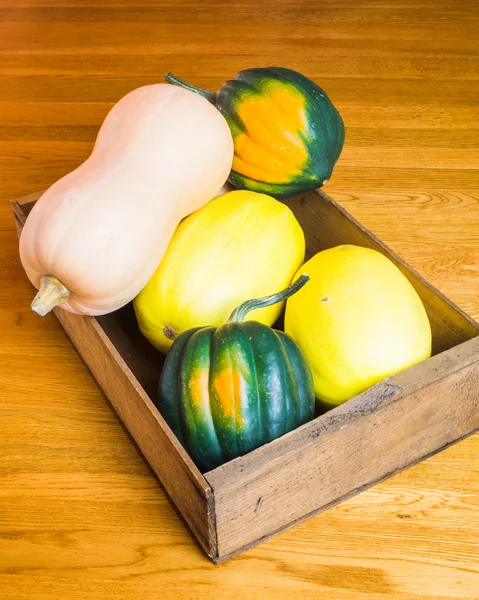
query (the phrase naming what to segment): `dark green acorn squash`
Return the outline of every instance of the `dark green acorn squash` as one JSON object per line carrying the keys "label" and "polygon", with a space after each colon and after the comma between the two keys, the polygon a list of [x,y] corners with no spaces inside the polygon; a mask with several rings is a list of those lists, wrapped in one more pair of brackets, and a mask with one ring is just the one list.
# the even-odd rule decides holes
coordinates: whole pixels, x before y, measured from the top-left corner
{"label": "dark green acorn squash", "polygon": [[278,67],[244,69],[232,80],[226,82],[216,94],[191,86],[171,74],[166,75],[166,81],[200,93],[214,103],[229,123],[234,140],[235,152],[232,169],[229,180],[236,187],[268,194],[277,198],[286,198],[302,192],[320,187],[329,180],[344,143],[344,126],[342,118],[324,91],[312,81],[300,73],[292,70]]}
{"label": "dark green acorn squash", "polygon": [[170,427],[198,467],[203,471],[208,471],[228,461],[245,454],[313,419],[315,401],[311,371],[298,346],[288,335],[255,321],[242,322],[249,311],[283,301],[303,286],[310,277],[303,275],[284,291],[265,298],[247,301],[235,310],[227,323],[217,328],[207,327],[188,330],[178,337],[167,356],[160,382],[156,405]]}

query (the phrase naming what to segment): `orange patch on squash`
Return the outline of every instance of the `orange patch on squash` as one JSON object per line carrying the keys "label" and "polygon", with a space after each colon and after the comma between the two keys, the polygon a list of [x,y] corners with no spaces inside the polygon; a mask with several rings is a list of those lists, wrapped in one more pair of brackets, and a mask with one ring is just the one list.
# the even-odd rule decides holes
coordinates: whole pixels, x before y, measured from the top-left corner
{"label": "orange patch on squash", "polygon": [[270,183],[288,183],[301,172],[308,157],[308,152],[298,132],[307,135],[307,124],[305,98],[294,86],[283,82],[272,81],[265,85],[261,93],[257,95],[247,95],[238,101],[237,110],[239,116],[247,129],[247,133],[235,135],[235,155],[232,168],[243,175]]}
{"label": "orange patch on squash", "polygon": [[190,378],[188,382],[188,387],[193,406],[196,410],[200,409],[209,403],[209,391],[208,387],[209,383],[209,371],[205,369],[196,369],[193,377]]}
{"label": "orange patch on squash", "polygon": [[214,385],[217,396],[220,402],[223,415],[228,421],[235,421],[239,427],[243,424],[243,418],[241,412],[241,401],[243,384],[241,374],[236,370],[231,368],[227,368],[220,371],[216,376],[214,380]]}

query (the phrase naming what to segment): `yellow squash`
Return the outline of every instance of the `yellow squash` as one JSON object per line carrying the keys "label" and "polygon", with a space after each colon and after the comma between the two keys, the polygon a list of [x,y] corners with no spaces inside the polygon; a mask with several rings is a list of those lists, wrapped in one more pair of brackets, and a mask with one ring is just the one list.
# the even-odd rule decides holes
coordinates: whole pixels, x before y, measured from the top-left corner
{"label": "yellow squash", "polygon": [[[233,191],[215,198],[180,223],[156,272],[134,301],[134,307],[141,331],[156,348],[166,353],[179,334],[194,327],[218,326],[226,321],[235,307],[248,299],[273,294],[287,287],[304,260],[305,244],[303,231],[290,209],[280,202],[266,195],[248,191]],[[283,303],[252,311],[247,318],[271,326],[280,315]]]}
{"label": "yellow squash", "polygon": [[310,282],[286,303],[285,330],[300,346],[312,369],[316,396],[324,404],[331,407],[346,401],[381,380],[431,356],[431,329],[425,309],[418,295],[408,280],[390,260],[374,250],[350,245],[344,245],[320,252],[302,266],[300,272],[310,275]]}

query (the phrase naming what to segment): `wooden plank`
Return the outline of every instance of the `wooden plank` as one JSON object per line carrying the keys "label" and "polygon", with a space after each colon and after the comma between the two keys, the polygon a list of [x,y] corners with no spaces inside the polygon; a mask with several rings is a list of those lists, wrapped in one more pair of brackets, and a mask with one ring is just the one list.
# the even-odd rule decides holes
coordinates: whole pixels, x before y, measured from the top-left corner
{"label": "wooden plank", "polygon": [[[375,78],[421,80],[426,76],[430,79],[438,81],[451,80],[475,80],[479,78],[475,57],[451,56],[448,61],[438,61],[434,58],[421,56],[412,56],[391,60],[391,56],[372,56],[366,61],[363,57],[349,56],[323,55],[318,53],[308,65],[308,77],[320,82],[324,77],[350,77],[353,72],[355,78],[370,78],[373,72]],[[13,73],[19,75],[80,73],[87,75],[103,73],[107,75],[118,73],[123,76],[133,70],[138,74],[154,75],[158,77],[161,73],[157,55],[132,54],[82,54],[82,60],[78,61],[78,56],[73,54],[26,54],[22,55],[0,54],[0,74],[9,75]],[[209,53],[203,53],[195,57],[195,62],[185,62],[182,54],[169,56],[169,68],[174,72],[180,70],[186,79],[199,78],[202,74],[210,76],[211,71],[210,66],[213,59],[217,71],[231,76],[248,65],[244,56],[219,55],[215,56]],[[275,50],[269,49],[263,54],[264,64],[276,62]],[[464,119],[454,120],[450,122],[453,129],[464,127]],[[350,114],[342,108],[341,113],[345,118],[345,122],[350,123]],[[367,115],[360,114],[359,118],[363,123]],[[447,111],[443,108],[441,117],[452,108],[448,107]],[[458,112],[461,117],[467,117],[467,113]],[[396,107],[400,115],[404,108]],[[397,116],[391,115],[392,124]],[[80,109],[78,119],[84,113]],[[414,122],[408,126],[416,127]]]}
{"label": "wooden plank", "polygon": [[55,314],[115,409],[141,451],[202,546],[209,555],[215,555],[213,497],[210,487],[170,430],[146,393],[139,385],[118,351],[105,334],[95,318],[79,317],[57,307]]}
{"label": "wooden plank", "polygon": [[[136,378],[122,356],[122,347],[115,347],[96,318],[75,315],[56,307],[54,313],[110,401],[113,407],[171,498],[206,552],[211,556],[216,556],[213,497],[211,488],[169,428]],[[22,198],[12,204],[17,228],[21,229],[26,217],[22,207],[28,211],[41,194],[36,193]],[[117,342],[123,339],[117,335]]]}
{"label": "wooden plank", "polygon": [[[356,489],[333,501],[323,507],[297,519],[279,530],[264,536],[260,539],[248,544],[237,550],[233,551],[228,554],[212,558],[215,564],[220,564],[252,548],[258,544],[268,540],[279,534],[287,531],[307,520],[353,498],[358,494],[396,475],[405,469],[402,466],[380,478],[369,485],[359,489]],[[463,436],[436,449],[412,462],[407,468],[412,467],[440,453],[457,443],[466,439],[476,432],[474,431]],[[409,518],[410,515],[397,514],[399,518]]]}
{"label": "wooden plank", "polygon": [[433,353],[436,354],[459,344],[479,334],[479,324],[472,319],[434,287],[344,209],[322,191],[313,191],[287,201],[304,230],[307,242],[307,249],[310,254],[342,244],[354,244],[374,249],[382,253],[395,263],[416,289],[426,308],[431,325],[433,337]]}
{"label": "wooden plank", "polygon": [[294,431],[243,457],[230,462],[204,475],[214,490],[218,542],[218,560],[224,559],[363,490],[441,449],[479,430],[479,336],[461,345],[380,383],[361,395]]}

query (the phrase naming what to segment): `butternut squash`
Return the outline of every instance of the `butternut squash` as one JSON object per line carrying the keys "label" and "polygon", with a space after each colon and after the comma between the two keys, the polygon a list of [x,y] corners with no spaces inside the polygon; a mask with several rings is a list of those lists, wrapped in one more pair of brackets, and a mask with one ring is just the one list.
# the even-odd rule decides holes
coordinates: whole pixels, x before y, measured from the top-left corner
{"label": "butternut squash", "polygon": [[139,88],[126,95],[111,109],[100,129],[92,154],[84,163],[51,186],[37,202],[27,220],[20,239],[20,255],[23,266],[31,282],[40,290],[32,304],[32,309],[42,316],[58,305],[71,312],[88,315],[100,315],[116,310],[133,299],[153,275],[179,222],[209,201],[226,181],[231,168],[233,156],[233,141],[227,122],[217,109],[204,98],[192,92],[167,84],[157,84]]}

